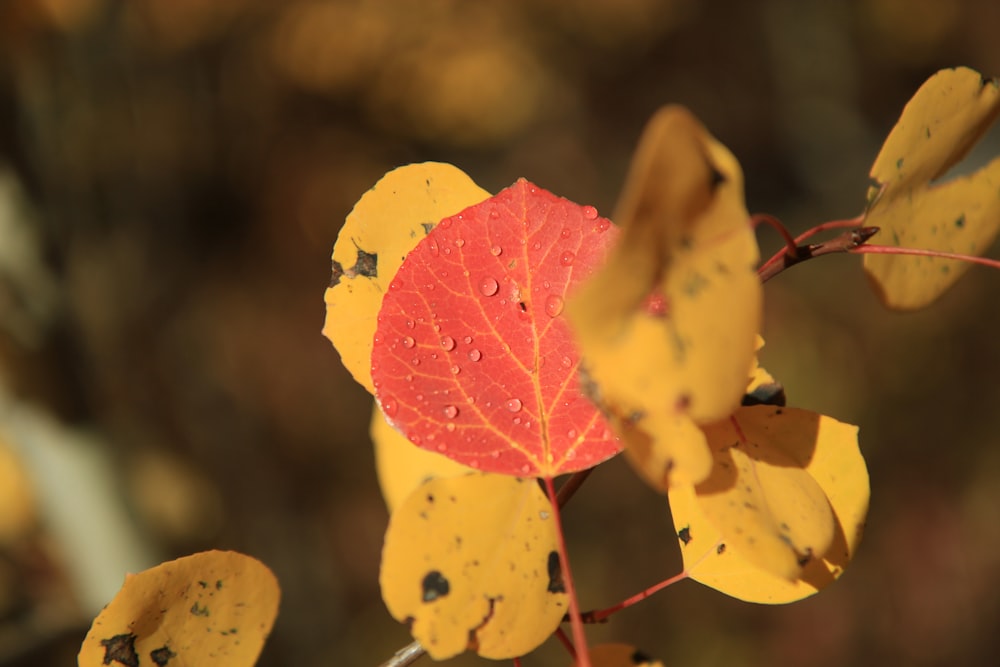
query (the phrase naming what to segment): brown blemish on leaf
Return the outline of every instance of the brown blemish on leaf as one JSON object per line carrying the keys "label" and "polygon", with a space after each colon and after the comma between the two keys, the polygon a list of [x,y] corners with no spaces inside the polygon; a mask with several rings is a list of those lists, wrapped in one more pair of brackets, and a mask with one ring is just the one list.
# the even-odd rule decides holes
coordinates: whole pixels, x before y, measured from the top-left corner
{"label": "brown blemish on leaf", "polygon": [[207,605],[201,605],[197,602],[195,602],[190,609],[190,614],[197,616],[206,617],[211,616]]}
{"label": "brown blemish on leaf", "polygon": [[377,253],[369,253],[359,248],[357,250],[357,258],[356,263],[352,270],[355,275],[361,275],[369,278],[373,278],[377,277],[377,269],[378,257]]}
{"label": "brown blemish on leaf", "polygon": [[134,645],[137,638],[135,634],[120,634],[107,639],[101,640],[101,644],[105,649],[105,656],[102,664],[109,665],[113,662],[117,662],[128,667],[139,667],[139,657],[136,652]]}
{"label": "brown blemish on leaf", "polygon": [[690,526],[685,526],[679,530],[677,534],[679,539],[686,545],[690,542],[692,538],[690,530]]}
{"label": "brown blemish on leaf", "polygon": [[547,588],[547,592],[552,593],[565,593],[566,591],[561,569],[561,564],[558,552],[552,550],[548,555],[547,566],[549,581]]}
{"label": "brown blemish on leaf", "polygon": [[165,645],[165,646],[154,650],[150,652],[150,659],[159,667],[165,667],[173,657],[177,657],[177,654],[171,651],[169,647]]}
{"label": "brown blemish on leaf", "polygon": [[422,600],[425,602],[430,602],[446,595],[450,592],[450,585],[447,579],[438,570],[432,570],[422,579]]}
{"label": "brown blemish on leaf", "polygon": [[331,288],[339,284],[341,276],[345,275],[342,265],[334,259],[331,264],[331,278],[328,287]]}

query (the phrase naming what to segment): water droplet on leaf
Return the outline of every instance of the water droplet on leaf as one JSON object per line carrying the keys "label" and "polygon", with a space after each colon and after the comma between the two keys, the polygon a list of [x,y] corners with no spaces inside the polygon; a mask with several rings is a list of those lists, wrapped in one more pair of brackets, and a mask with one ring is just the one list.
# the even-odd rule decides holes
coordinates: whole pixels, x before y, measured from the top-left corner
{"label": "water droplet on leaf", "polygon": [[593,220],[598,217],[598,212],[596,208],[588,205],[581,208],[584,219]]}
{"label": "water droplet on leaf", "polygon": [[493,245],[490,249],[491,254],[495,256],[498,256],[502,254],[502,250],[501,246],[497,245]]}
{"label": "water droplet on leaf", "polygon": [[575,254],[570,251],[566,251],[561,254],[560,259],[560,264],[563,266],[571,266],[575,259]]}
{"label": "water droplet on leaf", "polygon": [[458,408],[452,405],[448,405],[443,408],[443,413],[446,418],[450,419],[454,419],[458,414]]}
{"label": "water droplet on leaf", "polygon": [[454,339],[451,337],[446,335],[441,337],[440,340],[441,347],[447,351],[453,350],[456,344]]}
{"label": "water droplet on leaf", "polygon": [[556,317],[563,311],[564,301],[562,297],[553,294],[548,296],[545,303],[545,313],[551,317]]}
{"label": "water droplet on leaf", "polygon": [[522,406],[522,402],[516,398],[511,398],[506,403],[506,408],[511,412],[517,412],[521,410]]}
{"label": "water droplet on leaf", "polygon": [[413,348],[415,344],[415,339],[409,336],[405,336],[401,341],[402,346],[408,349]]}
{"label": "water droplet on leaf", "polygon": [[379,401],[384,414],[387,418],[391,418],[398,413],[398,402],[394,399],[390,397],[387,397]]}
{"label": "water droplet on leaf", "polygon": [[479,288],[480,292],[485,296],[493,296],[499,291],[499,283],[493,277],[485,277],[480,281]]}
{"label": "water droplet on leaf", "polygon": [[481,351],[473,347],[468,353],[468,357],[471,361],[476,362],[480,360],[482,356]]}

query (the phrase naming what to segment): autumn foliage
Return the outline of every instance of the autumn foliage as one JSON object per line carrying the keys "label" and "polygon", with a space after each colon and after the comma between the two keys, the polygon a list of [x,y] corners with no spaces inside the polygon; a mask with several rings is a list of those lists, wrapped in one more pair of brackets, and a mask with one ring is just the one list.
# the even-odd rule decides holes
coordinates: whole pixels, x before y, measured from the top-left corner
{"label": "autumn foliage", "polygon": [[[785,389],[756,360],[762,345],[763,280],[794,264],[832,251],[865,254],[864,268],[888,307],[920,308],[936,298],[994,238],[1000,225],[998,159],[971,176],[939,184],[1000,112],[998,85],[965,68],[938,72],[911,99],[872,168],[873,185],[861,216],[819,227],[762,263],[744,193],[739,162],[685,108],[665,107],[652,118],[639,144],[616,210],[609,221],[590,206],[570,202],[522,179],[492,197],[454,166],[436,163],[411,164],[390,172],[360,199],[346,221],[334,248],[324,330],[353,377],[374,396],[371,431],[382,490],[391,512],[379,579],[386,607],[433,659],[446,659],[468,650],[493,659],[520,658],[557,633],[578,664],[617,665],[636,653],[628,646],[587,647],[583,623],[604,619],[672,582],[688,577],[735,598],[760,603],[788,603],[814,594],[840,578],[860,544],[868,506],[869,482],[855,426],[786,404]],[[560,527],[560,512],[572,492],[556,493],[555,477],[572,474],[561,488],[578,488],[591,468],[622,452],[645,483],[669,502],[684,568],[648,591],[605,610],[580,611]],[[80,665],[107,664],[108,633],[96,626]],[[844,234],[822,244],[803,245],[806,236],[839,227]],[[161,639],[137,631],[132,640],[144,650]],[[188,607],[196,586],[170,593]],[[265,635],[273,615],[259,621]],[[559,626],[569,621],[573,640]]]}

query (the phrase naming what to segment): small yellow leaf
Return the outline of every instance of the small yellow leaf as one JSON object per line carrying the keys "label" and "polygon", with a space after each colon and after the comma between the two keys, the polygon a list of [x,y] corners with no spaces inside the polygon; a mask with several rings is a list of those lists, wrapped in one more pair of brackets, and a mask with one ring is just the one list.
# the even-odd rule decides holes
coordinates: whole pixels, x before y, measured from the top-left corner
{"label": "small yellow leaf", "polygon": [[743,200],[741,169],[732,154],[712,138],[687,109],[666,106],[651,119],[638,147],[615,217],[623,232],[605,267],[586,283],[567,307],[590,378],[606,408],[624,417],[635,414],[687,415],[696,422],[714,421],[730,414],[739,404],[745,388],[761,318],[761,287],[754,269],[759,254]]}
{"label": "small yellow leaf", "polygon": [[477,186],[464,172],[449,164],[428,162],[403,166],[388,173],[358,201],[340,231],[332,256],[332,279],[325,295],[327,309],[323,333],[336,347],[345,366],[357,381],[374,394],[370,369],[373,338],[376,328],[376,318],[385,292],[407,254],[440,220],[488,198],[490,194]]}
{"label": "small yellow leaf", "polygon": [[[591,667],[664,667],[662,662],[646,655],[641,651],[630,645],[617,643],[598,644],[589,648]],[[578,662],[571,663],[576,666]]]}
{"label": "small yellow leaf", "polygon": [[424,482],[434,478],[451,477],[473,472],[472,468],[458,463],[440,454],[416,446],[389,424],[376,403],[373,410],[370,427],[370,433],[375,449],[376,469],[380,487],[390,513],[411,493]]}
{"label": "small yellow leaf", "polygon": [[[973,174],[939,184],[933,182],[963,158],[1000,113],[1000,87],[997,80],[984,80],[980,74],[966,67],[940,71],[925,82],[909,102],[883,146],[869,174],[875,182],[863,225],[881,227],[880,239],[886,245],[976,255],[986,252],[1000,229],[1000,157]],[[916,309],[928,305],[956,281],[968,267],[968,263],[928,257],[874,254],[864,256],[864,268],[887,306],[898,309]]]}
{"label": "small yellow leaf", "polygon": [[813,454],[817,423],[816,415],[804,411],[760,406],[739,409],[732,418],[706,426],[705,433],[715,460],[711,476],[696,486],[700,507],[712,523],[747,560],[772,573],[790,580],[798,577],[802,567],[811,557],[824,555],[833,541],[834,527],[833,516],[823,490],[805,469]]}
{"label": "small yellow leaf", "polygon": [[153,665],[250,667],[255,663],[277,615],[280,592],[276,579],[268,568],[255,559],[235,552],[209,551],[167,562],[136,575],[129,575],[120,591],[94,622],[83,643],[78,659],[79,667],[99,667],[105,665]]}
{"label": "small yellow leaf", "polygon": [[[730,538],[739,536],[732,527],[724,535],[703,510],[703,497],[692,487],[677,487],[670,490],[669,499],[676,529],[680,539],[685,568],[693,579],[733,597],[752,602],[780,604],[802,599],[827,586],[840,576],[860,542],[869,499],[868,473],[857,445],[857,428],[830,418],[798,410],[758,407],[741,410],[739,423],[747,432],[768,431],[770,441],[792,443],[781,448],[780,455],[766,454],[775,464],[795,449],[800,452],[791,456],[815,481],[825,494],[835,518],[832,543],[824,554],[814,554],[795,579],[788,579],[760,566],[758,558],[740,547],[748,541]],[[804,457],[809,439],[815,442],[811,455]],[[748,419],[748,410],[758,414]]]}
{"label": "small yellow leaf", "polygon": [[383,598],[392,617],[409,625],[412,634],[433,658],[440,660],[455,656],[468,648],[489,659],[505,659],[529,653],[553,633],[566,611],[568,602],[563,583],[551,504],[534,480],[484,473],[475,473],[464,476],[431,480],[414,491],[392,514],[384,543],[380,577]]}

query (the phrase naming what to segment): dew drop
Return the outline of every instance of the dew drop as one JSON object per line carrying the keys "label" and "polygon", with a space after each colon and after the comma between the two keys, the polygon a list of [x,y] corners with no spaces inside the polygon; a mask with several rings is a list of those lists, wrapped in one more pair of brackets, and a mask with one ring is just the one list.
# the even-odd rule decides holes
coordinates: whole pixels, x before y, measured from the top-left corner
{"label": "dew drop", "polygon": [[440,452],[444,452],[448,449],[446,443],[442,442],[436,446],[437,451]]}
{"label": "dew drop", "polygon": [[560,264],[563,266],[571,266],[575,259],[575,254],[570,251],[566,251],[561,254],[560,259]]}
{"label": "dew drop", "polygon": [[567,433],[567,438],[571,440],[575,440],[578,436],[578,432],[574,429],[570,429]]}
{"label": "dew drop", "polygon": [[604,232],[609,228],[610,224],[607,220],[601,220],[596,226],[596,232]]}
{"label": "dew drop", "polygon": [[563,367],[568,369],[572,367],[573,363],[572,359],[568,356],[564,355],[561,359],[560,362]]}
{"label": "dew drop", "polygon": [[[447,248],[446,246],[443,251],[445,255],[450,255],[451,253],[451,248]],[[601,231],[603,231],[602,229]]]}
{"label": "dew drop", "polygon": [[541,248],[541,243],[536,241],[537,242],[533,243],[532,248],[535,250],[540,250]]}
{"label": "dew drop", "polygon": [[462,341],[466,344],[471,344],[473,340],[474,339],[470,336],[465,336]]}
{"label": "dew drop", "polygon": [[454,432],[456,428],[456,425],[452,422],[447,422],[445,426],[446,431],[450,432]]}
{"label": "dew drop", "polygon": [[440,251],[439,252],[439,247],[437,241],[431,240],[428,246],[429,253],[433,256],[438,256]]}
{"label": "dew drop", "polygon": [[480,292],[485,296],[493,296],[499,291],[499,283],[493,277],[485,277],[480,281],[479,288]]}
{"label": "dew drop", "polygon": [[415,400],[419,402],[423,402],[425,398],[426,397],[422,394],[418,394],[415,396]]}
{"label": "dew drop", "polygon": [[415,346],[415,339],[409,336],[405,336],[407,337],[402,338],[401,343],[404,348],[410,349]]}
{"label": "dew drop", "polygon": [[390,290],[398,290],[402,288],[403,282],[397,278],[394,278],[390,283]]}
{"label": "dew drop", "polygon": [[490,454],[491,458],[495,459],[499,459],[500,457],[500,452],[496,450],[494,450],[490,452]]}
{"label": "dew drop", "polygon": [[467,399],[467,403],[471,405],[474,404],[475,404],[476,400],[475,397],[471,396],[468,396]]}
{"label": "dew drop", "polygon": [[411,435],[410,437],[410,441],[414,444],[419,446],[422,442],[422,438],[418,435]]}
{"label": "dew drop", "polygon": [[522,402],[516,398],[511,398],[506,403],[506,408],[511,412],[517,412],[521,410],[522,406]]}
{"label": "dew drop", "polygon": [[420,365],[421,361],[418,357],[415,357],[411,359],[411,365],[416,366]]}
{"label": "dew drop", "polygon": [[521,468],[521,472],[526,475],[528,475],[531,471],[531,466],[527,464],[523,464]]}
{"label": "dew drop", "polygon": [[437,353],[431,353],[431,355],[430,355],[433,360],[437,360],[438,358],[438,357]]}
{"label": "dew drop", "polygon": [[571,235],[571,231],[568,227],[564,227],[561,231],[560,236],[564,239],[568,239]]}
{"label": "dew drop", "polygon": [[564,301],[562,297],[552,294],[547,297],[545,303],[545,313],[551,317],[556,317],[563,311]]}
{"label": "dew drop", "polygon": [[414,378],[415,377],[411,374],[407,374],[404,379],[408,382],[412,382]]}
{"label": "dew drop", "polygon": [[464,246],[466,244],[465,243],[464,239],[459,238],[454,241],[455,245],[455,246],[460,248]]}
{"label": "dew drop", "polygon": [[454,375],[458,375],[460,373],[461,369],[459,365],[452,365],[450,368],[450,372]]}
{"label": "dew drop", "polygon": [[373,343],[376,345],[381,344],[383,338],[381,334],[377,334],[374,336]]}
{"label": "dew drop", "polygon": [[453,405],[448,405],[443,408],[443,413],[445,417],[449,419],[453,419],[457,416],[459,411],[457,407]]}
{"label": "dew drop", "polygon": [[456,344],[454,339],[448,335],[440,337],[440,344],[443,349],[447,351],[450,351],[454,349]]}
{"label": "dew drop", "polygon": [[410,329],[412,329],[416,326],[413,320],[408,319],[407,321],[406,319],[406,327]]}
{"label": "dew drop", "polygon": [[516,425],[519,425],[521,422],[522,421],[520,417],[515,417],[512,419],[512,423]]}
{"label": "dew drop", "polygon": [[584,218],[590,220],[595,220],[598,216],[598,212],[596,208],[592,206],[587,205],[582,207],[582,213]]}
{"label": "dew drop", "polygon": [[473,460],[468,462],[469,466],[477,470],[480,466],[480,464],[478,460]]}
{"label": "dew drop", "polygon": [[388,397],[379,401],[384,415],[388,418],[394,417],[398,412],[398,403],[394,398]]}
{"label": "dew drop", "polygon": [[445,218],[440,221],[439,226],[440,228],[445,229],[451,226],[452,222],[452,218]]}
{"label": "dew drop", "polygon": [[490,251],[493,256],[498,256],[502,254],[502,250],[501,246],[497,245],[493,245],[492,247],[491,245]]}

